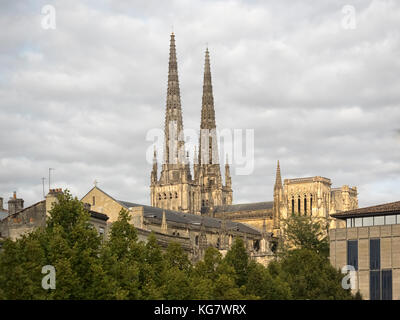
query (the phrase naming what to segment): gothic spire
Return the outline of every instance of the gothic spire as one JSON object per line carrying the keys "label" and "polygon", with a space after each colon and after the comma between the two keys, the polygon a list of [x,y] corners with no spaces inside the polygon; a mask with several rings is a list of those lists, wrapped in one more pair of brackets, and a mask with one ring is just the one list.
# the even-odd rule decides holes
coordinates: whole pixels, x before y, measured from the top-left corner
{"label": "gothic spire", "polygon": [[201,111],[200,139],[199,156],[199,164],[219,164],[217,140],[216,131],[216,127],[214,103],[210,65],[210,60],[208,48],[207,47],[205,54],[204,74],[203,83],[202,108]]}
{"label": "gothic spire", "polygon": [[278,159],[276,174],[276,179],[274,189],[279,189],[283,188],[282,185],[282,179],[281,177],[280,164]]}
{"label": "gothic spire", "polygon": [[156,148],[154,145],[153,161],[153,165],[151,175],[151,182],[153,183],[157,182],[158,169],[157,166],[157,153]]}
{"label": "gothic spire", "polygon": [[165,130],[164,163],[183,163],[185,155],[183,136],[183,128],[182,111],[180,97],[180,92],[178,74],[176,50],[174,33],[171,33],[170,42],[169,67],[168,76],[168,84],[166,105]]}
{"label": "gothic spire", "polygon": [[211,74],[210,65],[210,60],[208,48],[207,47],[205,54],[204,76],[203,83],[202,109],[201,114],[201,129],[216,129],[215,115],[213,94]]}
{"label": "gothic spire", "polygon": [[230,170],[228,155],[227,153],[226,157],[225,168],[225,185],[230,188],[232,187],[232,183],[231,179]]}

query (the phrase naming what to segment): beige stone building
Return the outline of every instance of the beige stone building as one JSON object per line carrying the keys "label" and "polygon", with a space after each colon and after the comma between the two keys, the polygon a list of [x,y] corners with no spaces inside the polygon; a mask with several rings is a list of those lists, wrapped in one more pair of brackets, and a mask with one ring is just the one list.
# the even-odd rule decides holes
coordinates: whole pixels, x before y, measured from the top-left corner
{"label": "beige stone building", "polygon": [[170,242],[175,242],[180,243],[187,252],[192,260],[196,261],[202,258],[206,248],[209,246],[216,247],[223,255],[230,248],[235,238],[242,238],[249,253],[250,257],[261,263],[266,264],[273,258],[273,253],[271,249],[272,243],[272,235],[265,230],[261,231],[248,225],[232,221],[212,217],[205,215],[199,215],[155,207],[116,199],[99,188],[95,185],[81,200],[82,202],[90,205],[91,209],[100,212],[106,213],[110,218],[108,222],[109,226],[118,219],[118,215],[122,209],[127,210],[130,214],[131,218],[131,222],[135,227],[139,236],[139,240],[146,242],[150,233],[154,233],[159,243],[162,247],[166,247]]}
{"label": "beige stone building", "polygon": [[336,228],[330,230],[330,259],[333,266],[340,269],[346,266],[350,266],[354,267],[355,277],[353,292],[360,291],[364,299],[379,300],[385,300],[400,299],[400,201],[381,205],[352,210],[331,215],[335,218],[343,221],[344,227]]}
{"label": "beige stone building", "polygon": [[[46,220],[53,205],[57,200],[57,195],[63,191],[60,189],[51,189],[47,195],[45,200],[40,201],[28,207],[24,208],[23,205],[24,201],[16,196],[15,191],[13,196],[8,203],[8,212],[0,221],[0,238],[9,238],[14,240],[40,227],[44,227],[46,224]],[[90,222],[99,233],[105,235],[107,232],[107,224],[108,216],[93,210],[89,207],[87,207],[90,214]]]}

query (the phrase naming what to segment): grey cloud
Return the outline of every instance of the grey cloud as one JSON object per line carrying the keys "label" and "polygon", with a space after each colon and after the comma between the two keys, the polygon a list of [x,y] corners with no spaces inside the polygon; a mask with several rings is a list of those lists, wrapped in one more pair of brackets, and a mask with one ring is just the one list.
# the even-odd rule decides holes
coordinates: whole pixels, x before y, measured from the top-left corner
{"label": "grey cloud", "polygon": [[163,128],[166,90],[169,35],[173,24],[176,37],[180,83],[185,128],[199,129],[204,51],[207,42],[210,49],[217,122],[219,128],[250,128],[255,130],[255,169],[251,176],[233,176],[234,202],[271,200],[276,162],[280,158],[284,178],[317,175],[329,176],[335,186],[346,184],[359,186],[360,206],[398,200],[400,194],[396,186],[400,181],[400,157],[398,120],[400,116],[399,62],[400,48],[399,33],[400,9],[397,1],[353,1],[357,16],[357,29],[345,31],[341,26],[343,4],[333,1],[214,1],[139,1],[53,1],[57,11],[57,29],[51,31],[40,28],[40,9],[47,1],[25,3],[12,1],[1,2],[0,26],[4,31],[0,36],[0,196],[7,197],[15,190],[31,204],[42,197],[41,177],[46,176],[48,167],[55,167],[53,186],[67,187],[80,197],[90,189],[95,178],[108,193],[127,200],[149,203],[149,174],[151,167],[146,161],[145,154],[150,145],[145,139],[148,129]]}

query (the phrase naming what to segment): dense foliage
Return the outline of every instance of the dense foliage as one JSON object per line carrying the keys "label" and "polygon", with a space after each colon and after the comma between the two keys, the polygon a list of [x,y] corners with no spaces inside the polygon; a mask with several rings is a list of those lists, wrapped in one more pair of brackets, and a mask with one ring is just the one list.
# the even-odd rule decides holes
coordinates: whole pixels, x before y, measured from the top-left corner
{"label": "dense foliage", "polygon": [[[52,208],[46,227],[37,230],[15,241],[4,240],[0,256],[0,299],[354,299],[348,291],[341,288],[342,275],[329,264],[326,252],[326,239],[321,239],[306,220],[298,220],[288,223],[288,233],[293,241],[300,239],[295,249],[282,248],[280,258],[265,267],[248,258],[242,239],[236,239],[224,258],[217,249],[210,247],[206,250],[204,259],[196,264],[192,263],[182,248],[176,243],[171,243],[164,252],[157,244],[155,236],[151,235],[146,243],[138,241],[135,228],[129,223],[130,218],[127,211],[122,210],[117,221],[112,226],[108,239],[104,240],[89,223],[89,215],[78,199],[74,198],[67,191],[59,197],[59,202]],[[46,265],[53,265],[56,270],[56,289],[42,289],[42,267]]]}

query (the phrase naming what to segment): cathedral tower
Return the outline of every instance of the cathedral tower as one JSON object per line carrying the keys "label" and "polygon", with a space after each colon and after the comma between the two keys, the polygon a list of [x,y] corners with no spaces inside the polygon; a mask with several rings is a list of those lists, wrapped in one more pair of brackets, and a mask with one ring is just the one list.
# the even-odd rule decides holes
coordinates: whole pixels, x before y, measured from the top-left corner
{"label": "cathedral tower", "polygon": [[202,103],[199,146],[198,165],[194,166],[195,174],[197,178],[201,193],[201,208],[203,213],[209,212],[215,206],[223,205],[232,203],[232,197],[231,180],[228,163],[226,164],[225,173],[225,179],[226,187],[222,183],[221,171],[219,161],[215,114],[209,54],[208,47],[205,54]]}
{"label": "cathedral tower", "polygon": [[157,167],[154,163],[151,178],[151,205],[161,208],[186,212],[199,213],[200,209],[199,204],[199,189],[192,179],[189,164],[186,157],[184,141],[183,128],[182,112],[180,96],[175,39],[174,33],[172,33],[170,40],[169,68],[164,132],[164,155],[160,179],[157,181]]}

